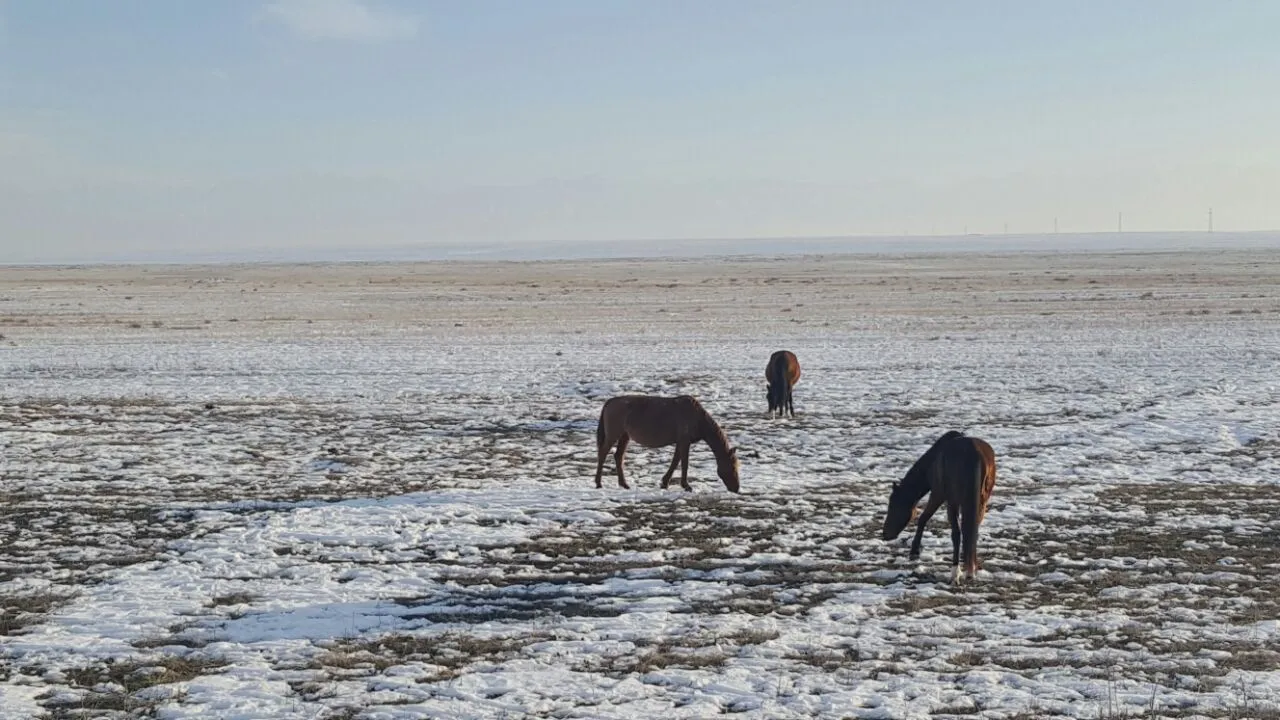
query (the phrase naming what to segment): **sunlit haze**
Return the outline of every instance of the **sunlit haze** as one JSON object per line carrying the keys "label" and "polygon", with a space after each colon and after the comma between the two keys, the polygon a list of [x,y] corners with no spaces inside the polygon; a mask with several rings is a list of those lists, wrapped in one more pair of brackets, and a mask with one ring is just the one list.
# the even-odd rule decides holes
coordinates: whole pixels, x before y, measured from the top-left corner
{"label": "sunlit haze", "polygon": [[178,3],[166,0],[0,0],[0,263],[273,251],[302,258],[339,249],[586,243],[615,252],[644,240],[781,237],[1204,231],[1244,231],[1280,229],[1280,42],[1280,3],[1161,0],[1114,2],[929,2],[581,1],[235,0]]}

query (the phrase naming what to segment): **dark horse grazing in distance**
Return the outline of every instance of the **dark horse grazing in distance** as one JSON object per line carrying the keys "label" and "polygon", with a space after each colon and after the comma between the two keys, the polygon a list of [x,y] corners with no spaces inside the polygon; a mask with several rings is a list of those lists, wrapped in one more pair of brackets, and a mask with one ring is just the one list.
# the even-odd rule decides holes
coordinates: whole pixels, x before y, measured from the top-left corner
{"label": "dark horse grazing in distance", "polygon": [[919,516],[910,554],[912,560],[919,558],[925,525],[940,506],[946,502],[953,546],[951,583],[959,582],[961,550],[963,546],[965,579],[973,579],[978,568],[977,548],[979,529],[985,514],[996,480],[995,454],[990,445],[981,439],[966,436],[956,431],[947,431],[910,468],[901,482],[893,484],[883,534],[884,540],[891,540],[898,536],[916,514],[916,503],[927,493],[931,497]]}
{"label": "dark horse grazing in distance", "polygon": [[768,384],[767,394],[770,416],[776,411],[780,417],[788,412],[791,416],[795,416],[792,398],[792,389],[801,376],[800,366],[796,357],[791,351],[780,350],[773,353],[766,368],[765,376]]}
{"label": "dark horse grazing in distance", "polygon": [[715,455],[718,475],[729,491],[739,493],[739,470],[736,452],[717,423],[695,398],[690,396],[666,397],[628,395],[610,398],[603,406],[597,428],[598,463],[595,481],[597,488],[602,487],[601,480],[605,458],[616,443],[615,461],[619,486],[625,489],[629,487],[623,475],[624,456],[629,441],[633,440],[643,447],[654,448],[676,445],[675,455],[660,484],[665,490],[670,484],[677,462],[681,465],[681,485],[686,491],[691,490],[687,477],[690,445],[704,440]]}

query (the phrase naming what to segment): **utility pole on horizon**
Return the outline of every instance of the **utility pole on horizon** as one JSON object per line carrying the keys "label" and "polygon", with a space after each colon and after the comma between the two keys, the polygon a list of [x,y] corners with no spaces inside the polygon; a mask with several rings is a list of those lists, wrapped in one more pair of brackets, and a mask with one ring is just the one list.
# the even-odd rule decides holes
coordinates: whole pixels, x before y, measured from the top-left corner
{"label": "utility pole on horizon", "polygon": [[1209,207],[1208,216],[1208,232],[1211,233],[1213,232],[1213,209]]}

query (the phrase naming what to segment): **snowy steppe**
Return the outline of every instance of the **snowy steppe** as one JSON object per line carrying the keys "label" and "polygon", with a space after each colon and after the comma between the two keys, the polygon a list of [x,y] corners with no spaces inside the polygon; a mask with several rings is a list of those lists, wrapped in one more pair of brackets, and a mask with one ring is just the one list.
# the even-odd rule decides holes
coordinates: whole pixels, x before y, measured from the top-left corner
{"label": "snowy steppe", "polygon": [[[0,267],[0,716],[215,718],[823,717],[840,718],[1277,718],[1280,707],[1280,252],[1262,247],[1173,252],[895,254],[536,262]],[[948,586],[950,544],[944,512],[934,517],[918,564],[878,535],[890,484],[946,429],[983,436],[997,450],[998,484],[981,536],[979,582]],[[629,450],[630,490],[594,488],[594,427],[602,401],[622,392],[696,395],[723,426],[742,459],[742,495],[726,492],[705,445],[692,450],[692,493],[656,488],[672,450]],[[795,419],[766,419],[763,370],[771,351],[791,348],[803,364]]]}

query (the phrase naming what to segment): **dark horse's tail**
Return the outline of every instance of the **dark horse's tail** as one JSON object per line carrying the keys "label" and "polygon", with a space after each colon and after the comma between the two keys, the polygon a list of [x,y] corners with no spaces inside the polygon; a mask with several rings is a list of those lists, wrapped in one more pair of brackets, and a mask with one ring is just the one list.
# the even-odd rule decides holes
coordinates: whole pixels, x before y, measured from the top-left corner
{"label": "dark horse's tail", "polygon": [[983,456],[974,445],[970,442],[966,444],[966,454],[972,467],[972,482],[970,487],[965,488],[962,499],[961,517],[962,555],[965,574],[977,572],[977,546],[982,512],[985,466]]}
{"label": "dark horse's tail", "polygon": [[604,411],[602,410],[599,417],[596,430],[597,446],[598,452],[603,449],[605,441],[604,415]]}
{"label": "dark horse's tail", "polygon": [[786,377],[785,361],[780,357],[775,357],[769,364],[766,376],[768,387],[767,394],[770,413],[783,407],[785,399]]}

